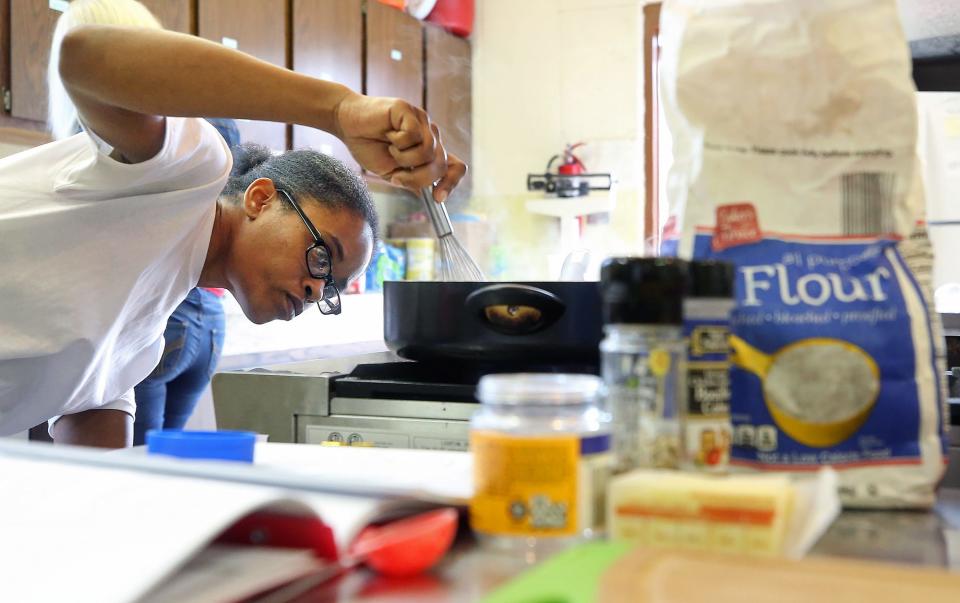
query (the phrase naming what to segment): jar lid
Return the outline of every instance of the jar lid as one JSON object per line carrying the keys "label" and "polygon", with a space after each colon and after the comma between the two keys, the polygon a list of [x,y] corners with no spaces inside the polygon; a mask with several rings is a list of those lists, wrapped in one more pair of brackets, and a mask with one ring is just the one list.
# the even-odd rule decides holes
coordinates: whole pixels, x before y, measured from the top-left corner
{"label": "jar lid", "polygon": [[603,302],[603,324],[659,324],[682,325],[682,300],[688,289],[689,272],[687,262],[677,258],[659,258],[621,257],[606,259],[601,268],[601,291]]}
{"label": "jar lid", "polygon": [[732,298],[734,294],[735,268],[732,263],[718,260],[695,260],[688,263],[691,278],[689,296],[701,298]]}
{"label": "jar lid", "polygon": [[514,373],[512,374],[495,374],[482,377],[479,382],[477,396],[483,403],[502,404],[584,404],[594,402],[600,396],[602,381],[598,376],[587,374]]}
{"label": "jar lid", "polygon": [[191,459],[213,459],[253,463],[257,433],[242,431],[192,431],[172,430],[149,430],[146,435],[147,454],[158,454]]}

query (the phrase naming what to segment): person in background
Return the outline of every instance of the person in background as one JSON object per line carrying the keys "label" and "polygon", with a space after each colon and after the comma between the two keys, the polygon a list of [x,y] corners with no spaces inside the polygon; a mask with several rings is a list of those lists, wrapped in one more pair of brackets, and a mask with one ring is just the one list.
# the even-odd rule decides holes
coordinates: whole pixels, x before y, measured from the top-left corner
{"label": "person in background", "polygon": [[[337,83],[298,74],[206,40],[157,29],[84,25],[65,31],[57,49],[60,79],[75,108],[83,132],[0,160],[0,185],[9,192],[0,199],[0,284],[0,435],[13,434],[47,419],[55,442],[108,447],[130,445],[135,408],[133,388],[154,370],[162,354],[167,318],[194,287],[218,287],[230,290],[248,319],[257,324],[298,316],[308,304],[316,303],[323,314],[340,313],[340,290],[361,274],[369,261],[379,223],[365,184],[339,161],[308,149],[275,154],[265,148],[244,144],[232,151],[205,117],[263,120],[315,127],[340,137],[362,168],[412,192],[433,184],[434,199],[442,203],[465,174],[466,165],[443,149],[439,131],[424,111],[401,100],[362,96]],[[68,15],[92,0],[77,0],[68,7]]]}
{"label": "person in background", "polygon": [[[165,345],[160,361],[149,377],[135,387],[136,414],[134,422],[133,445],[145,444],[146,432],[152,429],[183,429],[210,380],[219,360],[225,336],[225,317],[222,303],[223,289],[198,287],[193,289],[168,319],[164,335]],[[88,0],[76,3],[75,8],[62,14],[55,29],[47,72],[49,100],[48,109],[48,126],[55,139],[62,139],[82,132],[76,108],[61,82],[58,69],[59,57],[59,43],[68,30],[81,25],[111,25],[163,29],[154,15],[137,0]],[[230,148],[240,145],[239,131],[233,119],[213,118],[207,120],[215,127]]]}

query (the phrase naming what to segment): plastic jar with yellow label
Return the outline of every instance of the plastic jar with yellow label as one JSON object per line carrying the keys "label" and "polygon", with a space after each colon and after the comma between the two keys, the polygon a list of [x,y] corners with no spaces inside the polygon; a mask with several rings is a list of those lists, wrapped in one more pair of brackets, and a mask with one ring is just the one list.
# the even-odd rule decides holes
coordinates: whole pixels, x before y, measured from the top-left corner
{"label": "plastic jar with yellow label", "polygon": [[607,405],[614,424],[613,441],[616,473],[637,468],[678,468],[680,461],[680,411],[686,401],[686,347],[682,330],[682,301],[688,286],[689,274],[686,261],[673,258],[640,258],[627,257],[606,259],[601,270],[605,338],[601,343],[601,372],[607,388]]}
{"label": "plastic jar with yellow label", "polygon": [[732,264],[716,260],[699,260],[690,262],[691,286],[684,303],[684,332],[688,345],[687,368],[687,397],[685,406],[681,410],[682,454],[681,465],[683,469],[723,474],[728,468],[732,434],[730,411],[730,346],[729,342],[730,316],[734,306],[734,290],[735,270]]}
{"label": "plastic jar with yellow label", "polygon": [[415,281],[429,281],[434,279],[436,258],[436,239],[430,238],[410,238],[405,240],[406,260],[406,280]]}
{"label": "plastic jar with yellow label", "polygon": [[478,387],[478,397],[482,404],[471,420],[470,445],[474,458],[474,494],[470,506],[470,525],[486,545],[517,551],[535,558],[577,541],[593,537],[603,526],[606,487],[611,467],[609,416],[597,405],[603,383],[596,376],[583,374],[499,374],[482,377]]}

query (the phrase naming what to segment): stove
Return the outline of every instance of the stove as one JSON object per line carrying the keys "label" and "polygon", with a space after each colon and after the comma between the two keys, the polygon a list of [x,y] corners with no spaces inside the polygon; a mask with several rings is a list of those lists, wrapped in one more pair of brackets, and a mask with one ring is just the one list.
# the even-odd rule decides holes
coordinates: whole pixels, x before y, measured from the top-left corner
{"label": "stove", "polygon": [[[217,373],[211,382],[218,428],[248,430],[269,435],[272,442],[323,444],[329,442],[353,445],[406,448],[462,450],[467,449],[469,420],[478,405],[473,393],[481,376],[494,372],[517,372],[520,367],[470,366],[453,363],[429,364],[404,360],[389,352],[326,359],[247,370]],[[949,465],[943,484],[960,486],[960,314],[942,316],[947,343],[950,388],[949,411]],[[546,366],[523,366],[524,371],[598,373],[598,365]]]}
{"label": "stove", "polygon": [[[517,372],[517,367],[450,363],[432,364],[404,360],[389,352],[329,359],[243,371],[230,371],[215,375],[212,385],[218,428],[250,430],[270,435],[270,441],[321,444],[327,442],[365,446],[457,450],[467,450],[468,422],[478,404],[474,396],[477,384],[483,375],[499,372]],[[598,373],[598,365],[542,365],[530,364],[521,369],[530,372],[553,372]]]}

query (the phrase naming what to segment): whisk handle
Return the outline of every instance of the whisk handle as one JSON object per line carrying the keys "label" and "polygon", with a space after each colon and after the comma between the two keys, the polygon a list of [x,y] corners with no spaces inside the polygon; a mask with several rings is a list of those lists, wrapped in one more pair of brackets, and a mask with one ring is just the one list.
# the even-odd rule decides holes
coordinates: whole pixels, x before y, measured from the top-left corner
{"label": "whisk handle", "polygon": [[453,230],[451,222],[445,204],[434,202],[432,191],[428,186],[421,189],[421,197],[423,201],[426,212],[430,219],[439,238],[452,234]]}

